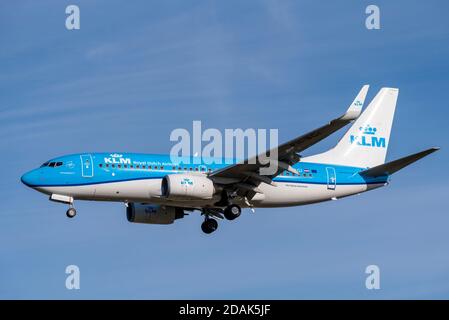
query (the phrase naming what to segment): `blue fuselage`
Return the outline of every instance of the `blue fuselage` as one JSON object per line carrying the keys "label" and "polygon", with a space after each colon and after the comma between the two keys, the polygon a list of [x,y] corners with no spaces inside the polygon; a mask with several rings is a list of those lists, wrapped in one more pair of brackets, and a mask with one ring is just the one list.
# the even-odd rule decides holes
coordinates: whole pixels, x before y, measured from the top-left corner
{"label": "blue fuselage", "polygon": [[[160,179],[169,174],[184,173],[208,173],[236,162],[223,159],[211,159],[181,158],[173,162],[169,155],[142,154],[130,153],[92,153],[90,154],[76,154],[58,157],[50,160],[40,167],[23,175],[21,179],[23,183],[30,187],[69,186],[78,186],[148,179]],[[303,162],[299,162],[294,167],[300,175],[284,172],[273,180],[278,182],[312,184],[341,185],[377,184],[386,182],[388,177],[367,178],[358,174],[363,168]]]}

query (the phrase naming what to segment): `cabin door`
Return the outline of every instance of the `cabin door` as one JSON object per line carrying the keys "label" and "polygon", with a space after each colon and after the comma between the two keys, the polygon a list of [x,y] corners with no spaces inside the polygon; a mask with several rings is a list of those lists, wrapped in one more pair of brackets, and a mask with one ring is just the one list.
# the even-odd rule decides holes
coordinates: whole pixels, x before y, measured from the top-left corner
{"label": "cabin door", "polygon": [[93,163],[92,156],[89,154],[85,155],[81,155],[81,169],[82,177],[89,178],[93,177]]}
{"label": "cabin door", "polygon": [[327,167],[326,169],[327,175],[327,189],[330,190],[335,190],[336,188],[336,175],[335,168],[331,167]]}

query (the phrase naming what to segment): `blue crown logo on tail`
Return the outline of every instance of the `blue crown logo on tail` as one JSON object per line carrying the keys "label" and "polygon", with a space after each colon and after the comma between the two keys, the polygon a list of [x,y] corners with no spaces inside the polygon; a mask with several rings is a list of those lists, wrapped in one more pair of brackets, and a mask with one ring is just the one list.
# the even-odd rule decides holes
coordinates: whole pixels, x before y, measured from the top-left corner
{"label": "blue crown logo on tail", "polygon": [[360,127],[359,130],[364,134],[375,135],[377,131],[377,128],[373,127],[369,126],[371,125],[367,125],[364,127]]}

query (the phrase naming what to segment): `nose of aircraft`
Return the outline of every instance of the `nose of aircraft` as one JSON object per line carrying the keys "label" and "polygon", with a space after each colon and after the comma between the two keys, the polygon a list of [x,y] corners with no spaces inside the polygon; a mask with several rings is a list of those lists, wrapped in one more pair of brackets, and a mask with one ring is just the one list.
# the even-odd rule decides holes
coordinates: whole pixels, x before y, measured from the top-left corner
{"label": "nose of aircraft", "polygon": [[36,186],[38,181],[38,174],[35,169],[24,174],[21,178],[22,183],[30,187]]}

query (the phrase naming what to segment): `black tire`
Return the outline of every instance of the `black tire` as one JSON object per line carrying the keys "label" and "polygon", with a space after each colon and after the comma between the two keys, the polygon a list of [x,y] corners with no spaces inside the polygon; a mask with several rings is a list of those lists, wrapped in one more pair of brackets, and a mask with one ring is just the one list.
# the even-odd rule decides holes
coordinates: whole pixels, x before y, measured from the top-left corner
{"label": "black tire", "polygon": [[75,208],[69,208],[66,212],[66,216],[69,218],[74,218],[76,216],[76,212]]}
{"label": "black tire", "polygon": [[229,206],[225,208],[224,213],[225,218],[228,220],[233,220],[237,218],[241,215],[241,209],[238,205],[232,204],[234,205],[229,205]]}
{"label": "black tire", "polygon": [[218,222],[214,219],[209,219],[211,218],[207,219],[201,224],[201,228],[204,233],[209,234],[215,231],[218,227]]}

